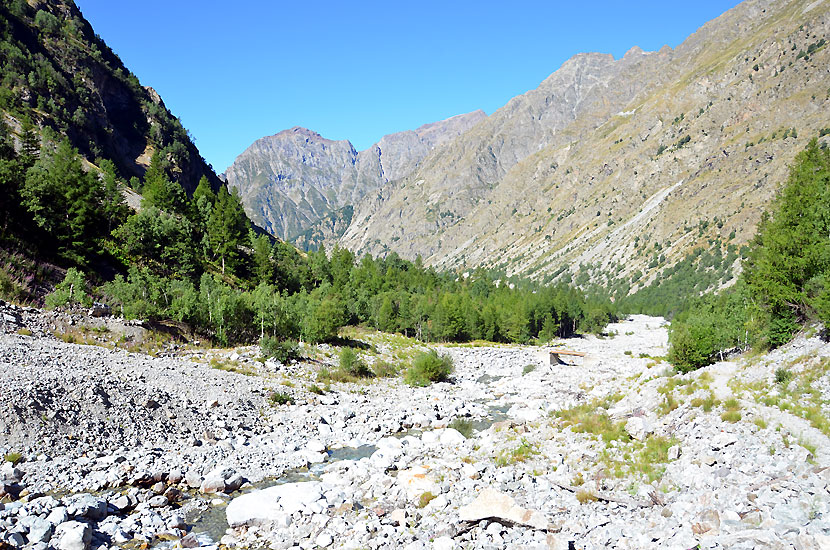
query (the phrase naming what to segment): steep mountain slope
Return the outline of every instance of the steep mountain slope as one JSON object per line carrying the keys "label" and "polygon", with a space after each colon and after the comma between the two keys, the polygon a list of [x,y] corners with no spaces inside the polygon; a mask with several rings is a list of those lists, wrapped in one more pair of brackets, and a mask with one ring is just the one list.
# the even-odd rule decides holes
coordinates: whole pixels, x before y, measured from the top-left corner
{"label": "steep mountain slope", "polygon": [[14,0],[0,3],[0,68],[0,115],[19,134],[25,124],[31,123],[36,133],[67,136],[75,147],[90,161],[100,158],[111,158],[125,178],[143,175],[154,152],[159,152],[166,169],[191,193],[200,179],[205,174],[216,188],[220,183],[210,167],[206,164],[178,119],[169,112],[156,91],[141,86],[138,80],[93,30],[72,0],[41,0],[37,2]]}
{"label": "steep mountain slope", "polygon": [[567,269],[600,283],[613,278],[634,286],[649,280],[694,248],[739,245],[751,236],[762,209],[785,177],[787,164],[809,139],[830,124],[830,61],[827,50],[829,2],[823,1],[792,1],[748,0],[703,27],[677,48],[647,54],[635,48],[619,60],[600,54],[580,54],[567,62],[536,89],[516,98],[462,137],[434,151],[415,172],[357,204],[351,225],[339,242],[353,250],[377,254],[393,250],[410,259],[421,253],[427,263],[446,267],[487,266],[549,279]]}
{"label": "steep mountain slope", "polygon": [[357,152],[349,141],[331,141],[307,129],[297,127],[258,140],[239,156],[225,173],[229,186],[239,190],[247,211],[252,218],[275,235],[291,239],[319,222],[323,222],[340,209],[354,204],[366,194],[379,188],[388,181],[400,178],[410,173],[433,148],[462,134],[486,116],[481,110],[423,126],[415,130],[387,135],[365,151]]}

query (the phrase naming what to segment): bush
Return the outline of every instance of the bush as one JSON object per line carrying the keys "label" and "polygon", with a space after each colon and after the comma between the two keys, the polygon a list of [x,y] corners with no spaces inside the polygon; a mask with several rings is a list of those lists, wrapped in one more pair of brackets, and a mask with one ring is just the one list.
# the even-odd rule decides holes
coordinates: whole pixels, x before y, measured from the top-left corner
{"label": "bush", "polygon": [[339,358],[339,369],[343,372],[353,377],[360,378],[368,378],[373,376],[372,372],[364,361],[359,357],[357,355],[352,348],[346,347],[341,350]]}
{"label": "bush", "polygon": [[782,385],[787,385],[791,381],[793,377],[793,373],[789,370],[783,367],[779,368],[775,371],[775,383]]}
{"label": "bush", "polygon": [[272,392],[269,396],[269,400],[272,405],[283,405],[293,403],[293,400],[289,394],[281,392]]}
{"label": "bush", "polygon": [[300,359],[301,355],[298,342],[294,340],[280,340],[276,338],[266,336],[260,339],[261,352],[264,357],[273,358],[284,364],[289,364],[291,361]]}
{"label": "bush", "polygon": [[395,365],[386,361],[382,360],[378,360],[373,364],[372,369],[375,376],[380,378],[387,377],[391,377],[397,375],[397,369]]}
{"label": "bush", "polygon": [[80,271],[74,268],[69,268],[66,273],[63,281],[56,286],[53,292],[46,296],[45,301],[46,308],[53,309],[60,307],[67,307],[78,306],[89,307],[93,303],[90,297],[86,292],[86,284],[85,275]]}
{"label": "bush", "polygon": [[422,352],[415,356],[411,366],[407,369],[404,380],[407,384],[415,386],[426,386],[433,382],[446,381],[454,370],[454,365],[451,357],[447,356],[439,356],[435,349],[428,352]]}

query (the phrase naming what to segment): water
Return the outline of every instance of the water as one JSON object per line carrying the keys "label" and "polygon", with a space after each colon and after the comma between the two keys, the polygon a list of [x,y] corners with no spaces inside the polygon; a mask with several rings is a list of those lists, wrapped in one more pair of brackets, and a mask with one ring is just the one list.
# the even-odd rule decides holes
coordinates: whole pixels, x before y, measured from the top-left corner
{"label": "water", "polygon": [[[362,445],[358,447],[345,447],[327,450],[328,458],[326,462],[314,464],[309,468],[297,468],[285,471],[279,478],[268,478],[256,483],[251,484],[242,489],[242,493],[263,489],[276,485],[291,483],[316,481],[329,464],[343,460],[357,461],[362,458],[371,456],[378,448],[373,445]],[[191,526],[191,531],[203,545],[211,545],[219,541],[229,527],[227,522],[226,509],[228,500],[225,504],[219,505],[208,504],[207,509],[192,511],[186,518],[187,524]],[[157,544],[155,548],[163,548],[172,547],[172,543]]]}
{"label": "water", "polygon": [[480,384],[489,385],[494,382],[496,382],[504,378],[504,376],[497,375],[483,374],[475,381]]}

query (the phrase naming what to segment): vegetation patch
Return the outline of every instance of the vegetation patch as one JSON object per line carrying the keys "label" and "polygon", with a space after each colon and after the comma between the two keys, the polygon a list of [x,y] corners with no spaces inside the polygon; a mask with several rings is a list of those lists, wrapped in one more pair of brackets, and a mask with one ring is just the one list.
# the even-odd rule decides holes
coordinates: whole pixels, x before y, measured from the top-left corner
{"label": "vegetation patch", "polygon": [[502,451],[497,457],[496,455],[494,462],[499,467],[503,467],[520,462],[526,461],[539,452],[535,444],[531,444],[527,439],[522,438],[519,445],[511,450]]}
{"label": "vegetation patch", "polygon": [[740,421],[742,417],[740,410],[741,408],[740,404],[737,399],[731,398],[726,401],[723,404],[725,410],[721,415],[721,419],[726,422],[734,423]]}
{"label": "vegetation patch", "polygon": [[408,384],[414,386],[426,386],[434,382],[438,382],[447,381],[454,370],[454,364],[452,358],[447,355],[439,355],[434,349],[427,352],[419,352],[413,360],[411,365],[407,370],[404,377],[404,381]]}
{"label": "vegetation patch", "polygon": [[275,359],[281,363],[286,365],[301,358],[301,353],[298,342],[292,339],[282,340],[269,336],[265,336],[259,340],[261,353],[264,357]]}
{"label": "vegetation patch", "polygon": [[473,431],[473,425],[470,420],[459,418],[455,418],[448,426],[448,427],[456,430],[464,436],[464,437],[469,439],[472,435]]}
{"label": "vegetation patch", "polygon": [[274,391],[269,394],[268,398],[270,403],[275,406],[281,405],[292,404],[294,399],[288,394],[283,392],[278,392]]}
{"label": "vegetation patch", "polygon": [[23,455],[18,452],[10,452],[4,455],[4,461],[12,463],[12,465],[16,465],[23,459]]}
{"label": "vegetation patch", "polygon": [[625,422],[614,422],[605,411],[613,402],[614,397],[601,401],[597,401],[576,406],[569,409],[554,412],[555,417],[559,419],[562,427],[570,427],[572,432],[594,434],[606,442],[613,441],[629,441],[630,437],[625,430]]}

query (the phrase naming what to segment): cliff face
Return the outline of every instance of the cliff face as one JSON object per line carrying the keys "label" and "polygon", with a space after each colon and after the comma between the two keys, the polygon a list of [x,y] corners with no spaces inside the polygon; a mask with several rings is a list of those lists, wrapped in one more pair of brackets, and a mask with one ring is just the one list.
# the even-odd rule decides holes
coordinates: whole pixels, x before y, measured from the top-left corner
{"label": "cliff face", "polygon": [[461,137],[434,150],[413,173],[366,197],[356,206],[350,226],[338,242],[358,252],[378,254],[394,251],[409,259],[421,254],[426,262],[448,268],[486,266],[548,279],[564,270],[587,272],[591,280],[628,279],[635,289],[698,247],[740,245],[750,239],[761,213],[787,174],[787,165],[808,140],[830,125],[830,61],[824,38],[830,38],[827,2],[748,0],[703,27],[678,47],[648,54],[635,47],[620,60],[601,54],[576,55],[534,90],[516,98]]}
{"label": "cliff face", "polygon": [[[253,220],[277,236],[290,240],[311,229],[314,234],[320,233],[315,227],[322,223],[325,228],[331,215],[344,207],[353,205],[366,195],[390,181],[407,175],[437,146],[459,136],[486,116],[483,112],[478,111],[420,127],[414,130],[384,136],[378,143],[358,153],[349,141],[329,141],[313,131],[297,127],[258,140],[237,158],[224,174],[229,185],[238,189],[247,211]],[[324,232],[330,238],[340,235]],[[314,248],[316,240],[306,245]]]}
{"label": "cliff face", "polygon": [[0,31],[4,52],[0,60],[2,78],[0,82],[0,111],[13,128],[18,129],[29,120],[37,131],[66,135],[87,159],[106,158],[113,160],[124,177],[143,176],[154,152],[160,152],[172,175],[191,193],[204,174],[216,186],[220,181],[202,158],[178,119],[170,113],[157,93],[151,88],[145,88],[95,33],[72,0],[41,0],[37,2],[13,1],[0,3]]}

